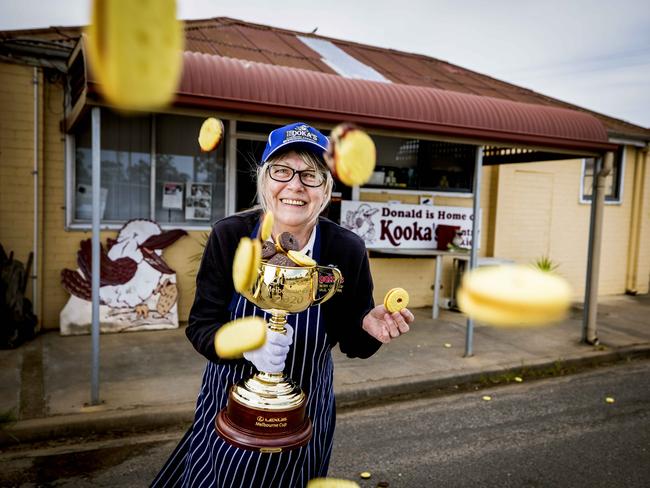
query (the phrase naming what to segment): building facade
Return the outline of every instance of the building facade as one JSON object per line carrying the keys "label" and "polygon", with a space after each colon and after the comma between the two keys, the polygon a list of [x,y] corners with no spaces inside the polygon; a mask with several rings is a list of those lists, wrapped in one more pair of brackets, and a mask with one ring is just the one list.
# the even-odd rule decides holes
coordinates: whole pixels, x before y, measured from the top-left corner
{"label": "building facade", "polygon": [[[183,84],[175,103],[163,112],[127,116],[113,111],[92,88],[91,74],[80,75],[74,52],[80,49],[79,28],[0,33],[0,206],[0,244],[23,262],[33,250],[36,259],[28,294],[44,328],[55,329],[68,295],[59,282],[62,268],[76,268],[76,254],[80,241],[90,237],[90,159],[91,139],[89,106],[101,107],[102,243],[131,218],[152,218],[164,228],[182,228],[190,234],[165,250],[165,260],[177,272],[180,321],[187,320],[194,293],[194,277],[203,243],[213,221],[256,204],[252,174],[270,129],[300,119],[328,133],[338,121],[355,118],[355,106],[328,118],[315,108],[267,109],[259,102],[226,103]],[[341,201],[412,205],[421,208],[472,208],[475,146],[483,145],[487,154],[481,176],[479,255],[526,263],[548,256],[573,286],[576,301],[584,295],[595,153],[556,146],[554,152],[539,150],[530,142],[487,139],[485,133],[460,138],[437,127],[413,124],[409,127],[367,119],[367,124],[356,116],[378,146],[377,170],[369,183],[361,188],[348,188],[338,183],[328,216],[339,221],[346,217],[341,211]],[[585,112],[580,109],[437,60],[226,19],[188,22],[186,56],[208,56],[272,66],[278,73],[316,72],[316,76],[358,77],[386,87],[420,87],[425,82],[438,92],[469,93],[487,100],[507,100],[523,110],[530,106]],[[607,179],[599,294],[647,293],[650,280],[650,177],[648,151],[650,130],[597,114],[588,114],[604,126],[608,144],[615,148],[614,171]],[[376,301],[380,301],[387,290],[399,285],[409,290],[413,308],[433,304],[434,258],[394,247],[370,250]],[[201,122],[210,115],[224,121],[226,139],[215,153],[201,154],[196,140]],[[348,74],[335,71],[323,48],[334,46],[357,63],[345,64]],[[453,259],[444,259],[442,296],[451,294]],[[179,199],[169,197],[172,188],[180,191]]]}

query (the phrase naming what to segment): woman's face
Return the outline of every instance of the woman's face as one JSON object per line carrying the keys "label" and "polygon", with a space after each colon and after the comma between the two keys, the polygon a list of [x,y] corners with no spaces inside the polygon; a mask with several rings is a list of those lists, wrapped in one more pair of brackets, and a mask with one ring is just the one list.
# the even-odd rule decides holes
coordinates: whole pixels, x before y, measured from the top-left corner
{"label": "woman's face", "polygon": [[[297,173],[289,182],[279,182],[268,177],[267,181],[269,201],[268,202],[269,210],[273,212],[276,225],[278,229],[290,229],[315,223],[325,198],[325,184],[315,188],[303,185]],[[312,169],[297,153],[292,151],[286,153],[273,164],[280,164],[291,168],[297,171]]]}

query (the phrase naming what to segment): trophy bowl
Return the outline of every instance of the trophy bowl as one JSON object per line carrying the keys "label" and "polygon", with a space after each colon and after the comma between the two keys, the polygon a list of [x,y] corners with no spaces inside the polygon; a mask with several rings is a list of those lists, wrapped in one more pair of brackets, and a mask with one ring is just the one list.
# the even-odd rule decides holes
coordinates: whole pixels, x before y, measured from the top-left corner
{"label": "trophy bowl", "polygon": [[[217,433],[229,443],[241,448],[263,452],[279,452],[303,446],[310,440],[312,433],[312,424],[305,411],[307,397],[298,384],[282,373],[259,372],[231,387],[227,406],[218,414],[215,422]],[[268,325],[269,330],[286,334],[287,314],[301,312],[312,306],[329,300],[341,284],[342,276],[338,268],[326,266],[287,267],[261,263],[256,279],[251,288],[242,292],[243,296],[258,307],[271,315]]]}

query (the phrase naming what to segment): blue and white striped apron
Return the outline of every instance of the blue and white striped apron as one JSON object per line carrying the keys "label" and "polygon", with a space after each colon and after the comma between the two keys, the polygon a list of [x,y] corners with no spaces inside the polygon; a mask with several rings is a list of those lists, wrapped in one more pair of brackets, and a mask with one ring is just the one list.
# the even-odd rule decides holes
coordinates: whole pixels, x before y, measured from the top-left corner
{"label": "blue and white striped apron", "polygon": [[[333,387],[333,363],[324,323],[321,322],[321,312],[319,304],[299,314],[291,314],[286,318],[294,330],[294,340],[286,360],[285,373],[300,385],[308,395],[306,412],[313,424],[313,436],[306,446],[282,453],[262,453],[241,449],[230,445],[217,435],[214,424],[217,413],[226,406],[230,386],[254,373],[256,369],[249,363],[236,365],[220,364],[208,361],[197,402],[194,422],[151,485],[157,487],[180,486],[193,487],[241,487],[245,488],[270,487],[304,487],[311,478],[326,476],[332,448],[335,423],[335,409]],[[231,307],[231,319],[254,315],[263,316],[268,321],[270,316],[239,295],[235,295]],[[319,230],[317,229],[313,256],[318,262],[320,247]]]}

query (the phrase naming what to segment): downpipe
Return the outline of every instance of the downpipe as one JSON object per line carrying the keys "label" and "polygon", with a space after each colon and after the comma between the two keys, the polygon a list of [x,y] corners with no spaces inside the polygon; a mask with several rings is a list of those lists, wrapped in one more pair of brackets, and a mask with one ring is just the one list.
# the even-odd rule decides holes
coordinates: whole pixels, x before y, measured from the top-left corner
{"label": "downpipe", "polygon": [[33,310],[37,317],[39,331],[41,322],[39,287],[38,271],[39,269],[39,240],[40,236],[39,231],[39,95],[39,68],[34,67],[32,80],[33,86],[33,106],[34,110],[33,119],[33,169],[32,173],[33,177],[33,258],[32,267],[32,294]]}
{"label": "downpipe", "polygon": [[604,158],[604,164],[600,158],[595,161],[595,176],[593,181],[591,219],[589,242],[583,323],[582,342],[592,345],[599,344],[597,333],[597,324],[598,286],[602,237],[602,227],[604,208],[604,196],[605,180],[612,170],[613,166],[613,152],[607,152]]}

